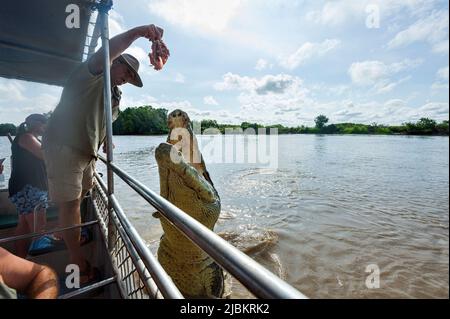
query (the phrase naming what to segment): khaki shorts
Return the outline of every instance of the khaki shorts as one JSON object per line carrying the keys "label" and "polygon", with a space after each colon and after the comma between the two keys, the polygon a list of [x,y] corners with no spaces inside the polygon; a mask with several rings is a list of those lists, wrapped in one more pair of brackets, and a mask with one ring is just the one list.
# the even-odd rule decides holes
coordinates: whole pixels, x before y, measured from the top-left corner
{"label": "khaki shorts", "polygon": [[47,145],[43,150],[47,173],[50,200],[57,203],[73,201],[81,197],[83,190],[90,190],[93,186],[93,175],[95,164],[94,158],[82,154],[70,147],[62,145]]}

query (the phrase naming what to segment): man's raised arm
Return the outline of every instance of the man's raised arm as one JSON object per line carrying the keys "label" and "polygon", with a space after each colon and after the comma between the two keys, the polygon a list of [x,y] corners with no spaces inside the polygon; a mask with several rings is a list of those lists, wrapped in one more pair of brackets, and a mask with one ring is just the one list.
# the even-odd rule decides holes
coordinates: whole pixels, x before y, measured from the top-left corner
{"label": "man's raised arm", "polygon": [[[109,41],[110,55],[110,63],[115,59],[121,55],[133,42],[139,38],[144,37],[152,41],[160,40],[163,35],[163,29],[152,24],[133,28],[127,31],[114,37]],[[96,75],[100,74],[103,70],[103,48],[102,48],[96,52],[89,61],[89,69],[92,74]]]}

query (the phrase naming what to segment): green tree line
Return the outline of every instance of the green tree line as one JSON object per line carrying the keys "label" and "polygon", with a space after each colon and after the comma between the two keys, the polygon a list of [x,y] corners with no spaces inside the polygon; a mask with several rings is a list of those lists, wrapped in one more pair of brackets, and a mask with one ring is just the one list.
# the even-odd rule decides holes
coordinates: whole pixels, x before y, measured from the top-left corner
{"label": "green tree line", "polygon": [[[251,128],[258,132],[258,130],[264,129],[268,131],[272,128],[278,129],[278,134],[383,134],[388,135],[392,134],[407,135],[449,135],[449,121],[447,120],[440,123],[432,119],[426,118],[422,118],[416,122],[406,122],[398,126],[392,126],[373,123],[369,125],[365,124],[349,123],[328,124],[329,120],[325,115],[320,115],[315,118],[315,127],[308,127],[304,125],[300,125],[296,127],[289,127],[279,124],[266,126],[256,123],[244,122],[239,125],[221,124],[215,120],[207,119],[200,122],[202,131],[213,128],[220,131],[223,135],[226,129],[245,130]],[[168,133],[167,120],[168,110],[161,108],[154,108],[151,106],[142,106],[134,108],[128,108],[123,111],[120,111],[117,119],[113,124],[113,133],[116,135],[159,135]],[[6,123],[7,124],[0,124],[0,136],[4,136],[8,134],[14,135],[17,129],[15,125]]]}
{"label": "green tree line", "polygon": [[223,134],[227,128],[240,129],[244,130],[251,128],[257,132],[261,129],[266,129],[267,133],[272,128],[278,129],[278,134],[367,134],[390,135],[449,135],[449,120],[438,123],[434,120],[426,118],[422,118],[416,122],[407,122],[399,126],[391,126],[374,123],[369,125],[365,124],[347,123],[332,124],[328,125],[329,119],[324,115],[319,115],[315,120],[315,127],[309,127],[302,125],[295,127],[287,127],[280,124],[276,125],[265,126],[255,123],[244,122],[239,125],[220,124],[213,120],[201,120],[202,133],[209,128],[214,128],[219,130]]}

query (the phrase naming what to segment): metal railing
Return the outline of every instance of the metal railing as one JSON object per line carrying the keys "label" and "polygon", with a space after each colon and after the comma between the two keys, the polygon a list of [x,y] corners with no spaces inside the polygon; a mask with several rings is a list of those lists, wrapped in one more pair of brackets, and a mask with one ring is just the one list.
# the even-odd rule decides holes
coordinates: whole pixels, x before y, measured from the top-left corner
{"label": "metal railing", "polygon": [[[247,288],[252,293],[257,297],[262,298],[293,299],[303,299],[307,297],[258,263],[213,232],[193,218],[134,178],[129,175],[112,162],[108,163],[103,157],[99,156],[100,160],[107,164],[110,169],[144,199],[155,208],[182,233],[206,253]],[[164,284],[162,281],[158,286],[160,289],[164,289]],[[139,235],[133,233],[131,238],[136,237],[140,238]],[[155,266],[148,263],[149,269]],[[145,255],[143,260],[151,256]],[[157,281],[157,277],[155,273],[154,280]],[[112,202],[116,201],[113,196]]]}
{"label": "metal railing", "polygon": [[119,283],[123,283],[122,287],[122,293],[125,298],[154,298],[158,299],[162,298],[181,299],[183,297],[170,278],[147,247],[145,243],[131,224],[126,217],[120,205],[114,195],[110,196],[112,209],[108,211],[108,198],[106,194],[107,188],[105,184],[99,175],[95,173],[97,185],[93,190],[92,199],[97,216],[100,221],[101,229],[109,245],[108,249],[112,258],[113,266],[118,277]]}

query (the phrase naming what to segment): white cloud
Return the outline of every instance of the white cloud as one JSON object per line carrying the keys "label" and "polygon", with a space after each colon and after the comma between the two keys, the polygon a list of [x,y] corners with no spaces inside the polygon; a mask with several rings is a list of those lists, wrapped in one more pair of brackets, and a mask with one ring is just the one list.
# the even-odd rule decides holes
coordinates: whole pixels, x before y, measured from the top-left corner
{"label": "white cloud", "polygon": [[[116,10],[112,9],[109,13],[109,17],[108,21],[109,25],[109,34],[110,38],[111,38],[126,31],[125,22],[123,21],[125,21],[122,15],[117,12]],[[97,47],[96,45],[95,51],[97,51],[101,48],[102,44],[101,37],[100,37],[97,42]],[[89,29],[89,33],[92,34],[93,30],[93,28],[90,24]],[[95,15],[98,16],[98,12],[94,12]]]}
{"label": "white cloud", "polygon": [[376,82],[388,75],[388,66],[382,62],[378,61],[366,61],[362,62],[357,62],[352,64],[349,69],[349,73],[351,77],[353,83],[360,85],[372,85]]}
{"label": "white cloud", "polygon": [[416,113],[415,118],[418,119],[422,117],[430,117],[434,119],[443,120],[448,120],[449,116],[449,106],[448,102],[442,103],[444,102],[435,103],[437,102],[432,102],[424,105],[418,109],[415,113]]}
{"label": "white cloud", "polygon": [[204,97],[203,101],[205,105],[210,105],[217,106],[218,104],[218,103],[214,98],[213,96],[208,96]]}
{"label": "white cloud", "polygon": [[192,104],[191,102],[187,100],[182,100],[184,101],[168,101],[156,102],[153,104],[157,107],[168,109],[169,111],[170,112],[176,109],[181,109],[185,110],[190,109],[192,108]]}
{"label": "white cloud", "polygon": [[[216,84],[216,88],[222,90],[239,90],[238,100],[239,104],[239,111],[233,113],[232,122],[247,121],[265,124],[274,124],[279,123],[290,126],[307,125],[314,125],[314,118],[319,114],[326,114],[334,122],[352,122],[369,124],[375,122],[387,124],[400,124],[407,121],[415,121],[425,116],[441,121],[449,114],[445,107],[449,103],[430,103],[420,107],[408,105],[410,103],[400,99],[390,99],[383,103],[375,101],[369,102],[365,101],[367,97],[362,98],[338,100],[333,99],[327,102],[323,102],[323,93],[318,98],[315,93],[320,90],[326,94],[325,90],[321,90],[321,85],[316,85],[310,90],[304,86],[302,79],[288,75],[268,76],[258,78],[248,77],[229,73],[223,76],[223,81]],[[412,68],[421,62],[417,60],[404,60],[399,62],[390,64],[378,63],[368,63],[369,75],[368,83],[376,93],[386,93],[391,91],[399,84],[409,80],[410,76],[403,77],[398,80],[390,80],[390,76]],[[270,87],[270,82],[279,83],[290,83],[283,88],[282,84],[278,86],[279,92],[260,93]],[[333,92],[350,93],[351,89],[347,86],[341,85],[333,88]],[[365,73],[359,75],[364,79]],[[288,82],[279,81],[283,79]],[[211,117],[215,119],[215,114]]]}
{"label": "white cloud", "polygon": [[348,21],[356,15],[361,14],[361,16],[364,12],[365,5],[363,1],[350,1],[340,1],[326,2],[321,10],[313,11],[309,12],[307,15],[308,20],[318,23],[331,26],[335,26],[340,25],[347,21]]}
{"label": "white cloud", "polygon": [[255,67],[256,70],[261,71],[267,68],[269,64],[265,59],[259,59],[257,62],[256,66]]}
{"label": "white cloud", "polygon": [[447,81],[448,83],[449,79],[449,66],[445,67],[444,67],[438,70],[437,75],[438,79]]}
{"label": "white cloud", "polygon": [[[325,106],[327,110],[323,114],[329,114],[330,122],[355,122],[369,124],[375,122],[382,124],[399,125],[405,122],[416,121],[423,117],[428,117],[440,121],[448,119],[449,109],[448,103],[433,102],[427,103],[421,106],[417,107],[410,106],[406,101],[399,99],[391,99],[383,103],[374,101],[360,103],[352,101],[343,101],[340,103],[333,102],[334,105]],[[350,108],[349,105],[355,105]],[[336,109],[336,103],[338,106]]]}
{"label": "white cloud", "polygon": [[433,91],[444,90],[448,90],[449,88],[449,68],[448,66],[439,69],[436,74],[437,81],[433,83],[431,88]]}
{"label": "white cloud", "polygon": [[202,33],[222,33],[227,29],[231,20],[236,16],[243,1],[241,0],[213,1],[207,0],[155,0],[150,3],[149,6],[151,12],[163,18],[170,23],[186,28],[194,28]]}
{"label": "white cloud", "polygon": [[327,39],[320,43],[315,43],[307,42],[302,45],[297,51],[287,57],[280,60],[280,65],[288,69],[293,70],[299,66],[304,64],[309,60],[314,58],[323,56],[329,52],[337,48],[341,44],[340,40],[336,39]]}
{"label": "white cloud", "polygon": [[12,80],[0,79],[0,103],[3,102],[20,102],[26,100],[24,93],[25,89],[24,85],[20,82],[16,80]]}
{"label": "white cloud", "polygon": [[7,121],[8,122],[16,124],[22,123],[26,116],[32,113],[42,113],[47,112],[55,108],[59,100],[62,88],[58,87],[34,83],[16,80],[4,79],[0,79],[0,123]]}
{"label": "white cloud", "polygon": [[309,96],[309,90],[303,86],[303,81],[298,77],[286,74],[268,75],[261,77],[252,77],[242,76],[232,73],[228,73],[223,76],[223,80],[215,85],[215,89],[220,90],[236,90],[240,92],[237,98],[240,106],[239,112],[235,113],[234,119],[235,123],[241,121],[249,121],[267,124],[282,123],[290,125],[298,125],[299,119],[295,112],[299,112],[302,116],[310,111],[311,100]]}
{"label": "white cloud", "polygon": [[449,90],[449,85],[447,81],[447,83],[439,82],[434,82],[431,87],[431,91]]}
{"label": "white cloud", "polygon": [[229,72],[223,76],[223,81],[215,84],[214,87],[215,89],[220,91],[231,90],[254,90],[257,85],[257,79],[245,76],[242,76],[235,74]]}
{"label": "white cloud", "polygon": [[137,107],[147,105],[155,106],[155,104],[157,100],[155,97],[148,95],[143,94],[137,97],[134,97],[127,94],[123,94],[121,99],[120,108],[123,109],[131,107]]}
{"label": "white cloud", "polygon": [[398,73],[415,68],[424,62],[420,59],[414,60],[406,59],[402,61],[394,63],[388,65],[380,61],[366,61],[353,63],[350,67],[348,71],[349,74],[353,83],[359,86],[372,86],[376,93],[386,93],[391,91],[400,84],[411,79],[411,76],[404,77],[397,81],[392,81],[391,77]]}
{"label": "white cloud", "polygon": [[252,92],[259,95],[274,94],[282,94],[294,88],[300,88],[302,83],[301,79],[297,77],[285,74],[271,75],[267,75],[261,78],[255,78],[228,73],[223,76],[223,81],[215,84],[214,88],[219,91],[234,90]]}
{"label": "white cloud", "polygon": [[434,53],[444,54],[448,54],[449,52],[449,43],[450,43],[448,39],[447,39],[434,44],[432,49]]}
{"label": "white cloud", "polygon": [[109,13],[109,27],[110,37],[114,37],[114,36],[124,32],[126,31],[125,24],[123,16],[116,11],[112,9]]}
{"label": "white cloud", "polygon": [[411,79],[413,77],[409,76],[406,76],[408,77],[401,78],[400,80],[392,82],[389,81],[391,80],[383,80],[377,83],[376,83],[374,88],[376,91],[376,93],[383,94],[390,92],[396,87],[401,84]]}
{"label": "white cloud", "polygon": [[358,23],[362,23],[367,19],[368,15],[367,9],[369,5],[378,7],[379,9],[381,22],[385,21],[385,19],[395,14],[400,12],[404,14],[405,10],[410,12],[411,14],[416,15],[431,9],[433,6],[433,0],[335,0],[333,1],[327,1],[320,10],[314,10],[307,13],[306,16],[307,20],[312,22],[321,24],[332,27],[340,26],[345,24]]}
{"label": "white cloud", "polygon": [[336,85],[332,85],[325,83],[318,83],[320,84],[315,84],[310,87],[310,88],[312,92],[315,97],[322,97],[326,96],[335,98],[341,96],[351,93],[351,86],[349,85],[340,84]]}
{"label": "white cloud", "polygon": [[448,53],[449,19],[449,15],[448,11],[440,11],[434,12],[430,15],[419,20],[406,29],[400,32],[389,42],[388,47],[392,49],[409,45],[416,42],[428,42],[432,47],[433,52],[438,53]]}

